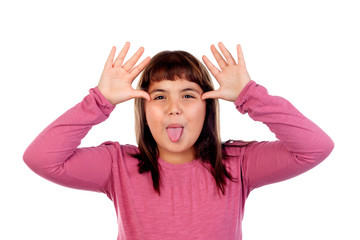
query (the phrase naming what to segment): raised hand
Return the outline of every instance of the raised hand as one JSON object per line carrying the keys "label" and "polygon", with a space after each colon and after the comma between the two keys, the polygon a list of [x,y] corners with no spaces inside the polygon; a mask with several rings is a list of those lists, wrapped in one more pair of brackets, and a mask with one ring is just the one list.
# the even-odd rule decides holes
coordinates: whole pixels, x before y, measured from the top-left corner
{"label": "raised hand", "polygon": [[125,46],[123,48],[120,52],[117,58],[114,60],[116,49],[117,48],[113,47],[107,60],[98,85],[98,89],[109,102],[115,105],[133,98],[141,97],[146,99],[150,102],[150,97],[148,93],[144,91],[134,89],[131,84],[134,80],[140,73],[150,61],[150,57],[145,58],[141,63],[135,66],[144,51],[144,47],[140,47],[136,53],[124,64],[122,64],[130,47],[130,43],[126,42]]}
{"label": "raised hand", "polygon": [[229,51],[225,48],[224,44],[220,42],[219,47],[223,55],[220,54],[213,44],[211,46],[211,50],[221,70],[220,70],[213,64],[210,61],[205,55],[202,58],[206,66],[218,82],[220,86],[217,90],[207,92],[202,95],[202,99],[213,98],[218,98],[234,102],[237,98],[242,90],[251,79],[246,69],[245,63],[242,51],[240,44],[237,45],[238,64],[236,63]]}

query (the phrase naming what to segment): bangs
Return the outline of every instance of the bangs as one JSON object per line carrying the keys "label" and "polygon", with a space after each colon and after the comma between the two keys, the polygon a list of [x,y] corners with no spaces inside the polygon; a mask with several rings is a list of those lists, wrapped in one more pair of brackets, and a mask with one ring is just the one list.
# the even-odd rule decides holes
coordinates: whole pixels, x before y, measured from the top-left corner
{"label": "bangs", "polygon": [[168,80],[172,81],[180,79],[184,79],[195,83],[199,85],[204,92],[208,91],[213,90],[213,86],[211,78],[204,65],[192,55],[184,51],[162,51],[157,54],[151,59],[149,64],[145,68],[140,78],[138,85],[138,88],[147,92],[151,82],[158,82],[164,80]]}
{"label": "bangs", "polygon": [[203,78],[201,73],[200,66],[197,66],[192,59],[190,59],[185,52],[179,51],[173,52],[169,51],[165,51],[158,55],[154,56],[153,60],[154,64],[148,74],[149,80],[151,81],[174,80],[181,79],[185,79],[189,81],[197,83],[201,86],[202,78]]}

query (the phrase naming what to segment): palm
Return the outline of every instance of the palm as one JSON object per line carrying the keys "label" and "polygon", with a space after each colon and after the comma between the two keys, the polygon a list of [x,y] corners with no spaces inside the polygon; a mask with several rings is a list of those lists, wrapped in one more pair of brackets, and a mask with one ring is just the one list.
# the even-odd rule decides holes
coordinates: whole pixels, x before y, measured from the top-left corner
{"label": "palm", "polygon": [[114,60],[115,53],[116,49],[113,47],[106,63],[99,83],[98,88],[103,95],[114,105],[128,100],[132,98],[138,97],[142,97],[149,100],[150,99],[147,92],[142,91],[133,89],[131,84],[138,75],[145,67],[149,63],[150,58],[148,57],[135,67],[134,66],[141,56],[144,50],[143,48],[139,48],[139,50],[123,65],[124,60],[130,45],[129,43],[126,43],[124,48],[121,51],[115,61]]}
{"label": "palm", "polygon": [[122,89],[128,91],[133,89],[131,85],[132,81],[129,73],[124,70],[123,68],[110,68],[108,69],[104,69],[104,71],[101,78],[103,79],[103,80],[102,84],[106,84],[108,88],[115,92],[117,92]]}
{"label": "palm", "polygon": [[250,77],[246,69],[245,63],[241,49],[240,45],[237,46],[238,54],[238,63],[236,63],[232,56],[222,43],[219,44],[220,49],[225,57],[225,60],[219,53],[213,45],[211,48],[212,52],[221,70],[221,71],[210,62],[206,56],[203,56],[204,63],[215,78],[218,82],[220,86],[218,90],[208,92],[203,94],[203,99],[210,98],[219,98],[230,101],[235,101],[242,90],[245,86],[250,80]]}

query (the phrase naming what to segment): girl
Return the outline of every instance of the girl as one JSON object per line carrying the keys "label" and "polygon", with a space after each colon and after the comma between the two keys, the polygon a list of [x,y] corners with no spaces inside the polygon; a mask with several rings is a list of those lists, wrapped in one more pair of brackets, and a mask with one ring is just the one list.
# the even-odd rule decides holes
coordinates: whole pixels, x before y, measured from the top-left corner
{"label": "girl", "polygon": [[[334,143],[320,128],[304,116],[284,98],[269,95],[264,87],[251,80],[248,74],[240,45],[237,45],[237,63],[223,44],[219,43],[221,53],[212,45],[211,50],[220,68],[215,67],[205,55],[202,60],[220,85],[219,89],[214,90],[207,69],[194,57],[185,51],[165,51],[157,54],[151,60],[148,56],[140,64],[136,65],[144,50],[140,48],[127,62],[123,63],[130,46],[127,42],[114,61],[116,48],[113,47],[104,68],[99,84],[78,104],[62,115],[41,132],[24,153],[24,161],[34,172],[51,181],[68,187],[105,193],[113,202],[117,213],[119,230],[118,239],[242,239],[241,225],[245,201],[251,191],[261,186],[291,178],[317,165],[331,153]],[[138,146],[122,145],[116,142],[106,142],[96,147],[78,148],[81,140],[93,126],[107,119],[116,105],[135,97],[136,133]],[[234,102],[236,109],[243,114],[248,113],[253,120],[264,122],[279,140],[272,142],[257,142],[229,141],[221,143],[219,135],[218,98]],[[143,71],[137,89],[132,88],[131,83]]]}

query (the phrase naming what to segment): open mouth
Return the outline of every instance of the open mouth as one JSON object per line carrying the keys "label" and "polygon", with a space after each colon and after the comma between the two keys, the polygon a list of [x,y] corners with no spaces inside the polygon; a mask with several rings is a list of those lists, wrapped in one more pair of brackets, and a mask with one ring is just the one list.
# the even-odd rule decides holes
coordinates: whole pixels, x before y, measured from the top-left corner
{"label": "open mouth", "polygon": [[179,141],[180,137],[181,138],[183,131],[184,128],[182,126],[178,125],[169,125],[166,129],[168,136],[170,140],[170,141],[175,142]]}

